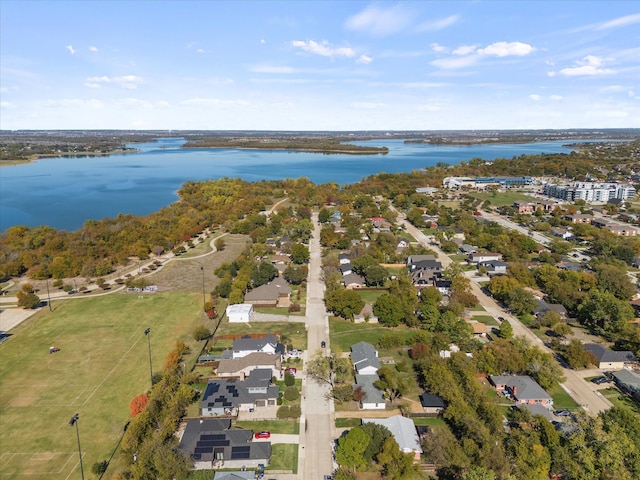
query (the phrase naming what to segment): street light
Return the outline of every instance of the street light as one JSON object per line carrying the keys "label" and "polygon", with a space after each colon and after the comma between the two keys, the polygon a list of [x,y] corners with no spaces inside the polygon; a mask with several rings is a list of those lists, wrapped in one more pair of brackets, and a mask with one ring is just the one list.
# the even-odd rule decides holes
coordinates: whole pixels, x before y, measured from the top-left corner
{"label": "street light", "polygon": [[200,266],[200,268],[202,275],[202,288],[203,306],[203,310],[205,310],[206,303],[205,290],[205,279],[204,268],[201,264]]}
{"label": "street light", "polygon": [[82,480],[84,480],[84,475],[82,458],[81,447],[78,428],[79,414],[77,413],[73,415],[69,422],[70,427],[75,425],[76,429],[78,447],[79,459],[80,463],[81,473]]}
{"label": "street light", "polygon": [[146,336],[147,336],[148,342],[149,362],[150,374],[150,379],[151,389],[153,386],[153,381],[152,360],[151,354],[150,337],[150,329],[149,327],[144,330],[145,337]]}

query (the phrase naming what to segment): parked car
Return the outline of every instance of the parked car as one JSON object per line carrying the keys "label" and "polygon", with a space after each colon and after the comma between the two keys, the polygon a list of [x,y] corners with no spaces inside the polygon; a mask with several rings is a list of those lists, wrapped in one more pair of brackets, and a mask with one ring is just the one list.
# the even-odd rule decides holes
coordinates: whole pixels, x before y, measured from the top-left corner
{"label": "parked car", "polygon": [[256,432],[254,436],[257,439],[266,439],[270,438],[270,432],[268,431],[264,431],[260,432]]}
{"label": "parked car", "polygon": [[567,410],[559,410],[561,411],[556,411],[553,413],[557,416],[571,416],[571,412]]}
{"label": "parked car", "polygon": [[285,373],[288,373],[294,375],[297,373],[297,369],[293,367],[292,367],[285,369]]}
{"label": "parked car", "polygon": [[321,341],[321,348],[326,348],[326,343],[325,341]]}
{"label": "parked car", "polygon": [[600,376],[602,377],[597,377],[591,380],[594,383],[598,385],[602,384],[603,383],[611,382],[612,380],[609,378],[605,376]]}
{"label": "parked car", "polygon": [[500,316],[499,315],[498,320],[499,322],[503,322],[505,319],[504,317]]}

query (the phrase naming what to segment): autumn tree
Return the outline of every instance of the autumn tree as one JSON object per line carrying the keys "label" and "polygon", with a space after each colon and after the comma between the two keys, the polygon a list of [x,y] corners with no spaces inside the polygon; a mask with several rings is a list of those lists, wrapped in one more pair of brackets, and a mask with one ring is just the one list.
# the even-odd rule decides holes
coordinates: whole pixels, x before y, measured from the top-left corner
{"label": "autumn tree", "polygon": [[130,404],[130,411],[132,416],[137,416],[144,408],[147,404],[149,400],[149,395],[142,393],[144,394],[140,394],[133,398]]}

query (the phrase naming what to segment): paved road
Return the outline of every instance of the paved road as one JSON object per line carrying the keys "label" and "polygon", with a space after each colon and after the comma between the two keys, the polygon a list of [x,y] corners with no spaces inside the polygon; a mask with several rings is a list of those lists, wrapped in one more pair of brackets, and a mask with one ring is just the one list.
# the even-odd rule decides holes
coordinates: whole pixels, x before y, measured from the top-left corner
{"label": "paved road", "polygon": [[[563,373],[567,380],[561,386],[568,394],[590,414],[594,415],[611,407],[612,403],[598,392],[595,385],[585,381],[579,372],[563,367]],[[553,354],[552,350],[546,347],[540,339],[515,317],[504,311],[492,298],[485,294],[477,283],[471,282],[472,291],[486,311],[495,318],[502,316],[512,325],[515,336],[523,336],[533,345],[537,346],[545,352]],[[404,224],[407,232],[411,234],[419,243],[435,251],[444,268],[452,262],[451,258],[435,246],[430,245],[428,238],[420,231],[403,218],[399,217]]]}
{"label": "paved road", "polygon": [[547,237],[538,232],[532,231],[529,229],[509,220],[504,217],[500,215],[488,212],[481,210],[482,216],[489,220],[497,223],[502,226],[511,230],[515,230],[534,239],[537,242],[545,246],[549,245],[551,240]]}
{"label": "paved road", "polygon": [[[333,469],[332,452],[332,442],[336,435],[334,416],[334,406],[332,400],[326,400],[329,389],[328,384],[318,382],[306,374],[303,383],[303,394],[299,458],[299,476],[303,479],[322,478],[322,475],[332,473]],[[311,358],[320,348],[321,342],[325,340],[327,353],[330,347],[329,342],[328,316],[324,303],[324,283],[321,278],[321,249],[319,241],[320,229],[316,213],[312,218],[314,225],[313,235],[309,243],[310,255],[309,274],[307,288],[306,320],[308,333],[307,360]]]}

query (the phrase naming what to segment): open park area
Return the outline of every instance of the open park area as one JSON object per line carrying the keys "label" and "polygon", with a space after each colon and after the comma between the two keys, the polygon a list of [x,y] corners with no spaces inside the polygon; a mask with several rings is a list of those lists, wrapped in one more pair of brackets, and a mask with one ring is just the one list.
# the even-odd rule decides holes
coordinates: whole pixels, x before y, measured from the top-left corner
{"label": "open park area", "polygon": [[[52,312],[44,308],[11,331],[12,338],[2,344],[0,371],[0,415],[2,419],[2,434],[0,438],[0,477],[4,480],[25,480],[78,478],[80,466],[75,428],[68,424],[75,412],[79,414],[78,426],[85,474],[89,474],[92,464],[109,459],[116,447],[130,418],[129,404],[132,398],[150,389],[149,345],[154,372],[160,372],[167,353],[180,339],[192,348],[192,355],[197,355],[199,347],[191,335],[195,326],[204,324],[210,329],[213,323],[203,318],[201,294],[169,293],[149,294],[115,294],[55,304]],[[61,349],[54,353],[49,353],[52,346]],[[144,334],[145,328],[150,328],[149,337]]]}

